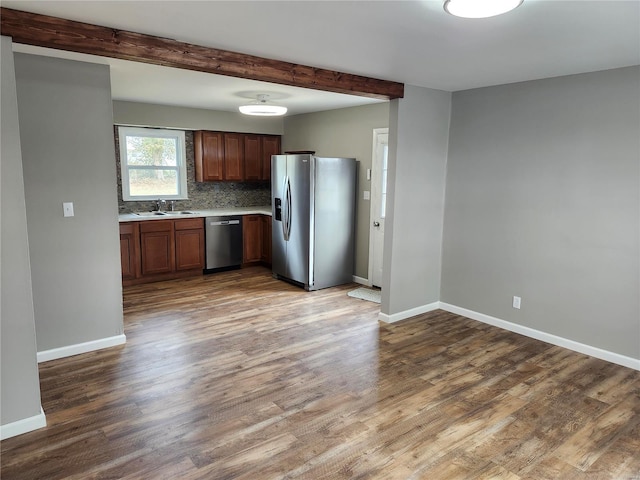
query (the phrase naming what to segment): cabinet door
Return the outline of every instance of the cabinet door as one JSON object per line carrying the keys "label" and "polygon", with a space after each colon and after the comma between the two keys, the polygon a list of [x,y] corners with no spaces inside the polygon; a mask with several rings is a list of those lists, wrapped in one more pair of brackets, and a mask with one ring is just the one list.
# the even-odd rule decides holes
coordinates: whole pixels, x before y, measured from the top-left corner
{"label": "cabinet door", "polygon": [[271,156],[281,154],[281,140],[280,136],[261,136],[261,153],[262,163],[261,167],[262,169],[261,180],[270,180],[271,176]]}
{"label": "cabinet door", "polygon": [[175,232],[176,264],[176,270],[204,269],[204,230],[181,230]]}
{"label": "cabinet door", "polygon": [[244,180],[260,180],[262,176],[261,144],[261,137],[257,135],[244,135]]}
{"label": "cabinet door", "polygon": [[268,265],[271,265],[271,244],[272,240],[271,236],[272,222],[272,217],[267,215],[262,215],[261,218],[262,240],[261,247],[261,261]]}
{"label": "cabinet door", "polygon": [[261,260],[261,224],[261,215],[243,215],[243,264],[258,262]]}
{"label": "cabinet door", "polygon": [[204,221],[201,217],[193,219],[185,219],[175,220],[174,226],[175,230],[176,271],[184,270],[204,269],[205,261],[205,254]]}
{"label": "cabinet door", "polygon": [[243,161],[243,146],[244,135],[240,134],[234,134],[224,133],[224,179],[230,181],[242,181],[244,178],[243,172],[244,168]]}
{"label": "cabinet door", "polygon": [[141,222],[140,228],[141,248],[141,265],[142,275],[149,275],[173,272],[175,269],[175,244],[173,230],[173,221],[155,221],[149,221]]}
{"label": "cabinet door", "polygon": [[205,181],[220,181],[224,179],[223,173],[224,153],[224,149],[223,134],[219,132],[197,131],[194,134],[195,163],[196,181],[202,182]]}
{"label": "cabinet door", "polygon": [[120,243],[122,280],[130,280],[138,277],[139,261],[139,235],[137,225],[137,223],[122,223],[120,226]]}

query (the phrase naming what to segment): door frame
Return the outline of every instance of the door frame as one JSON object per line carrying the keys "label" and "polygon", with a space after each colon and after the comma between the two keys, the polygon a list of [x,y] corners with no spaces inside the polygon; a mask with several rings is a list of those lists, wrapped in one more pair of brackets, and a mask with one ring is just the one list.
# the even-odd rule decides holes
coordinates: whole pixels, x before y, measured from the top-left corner
{"label": "door frame", "polygon": [[[374,230],[372,218],[374,217],[374,207],[373,196],[371,195],[369,214],[369,253],[367,286],[371,287],[373,284],[372,278],[373,274],[373,236]],[[372,136],[371,174],[369,179],[370,181],[370,191],[373,192],[373,177],[374,179],[373,171],[377,163],[376,158],[377,145],[378,141],[378,136],[384,134],[388,135],[389,131],[388,126],[383,128],[374,128]]]}

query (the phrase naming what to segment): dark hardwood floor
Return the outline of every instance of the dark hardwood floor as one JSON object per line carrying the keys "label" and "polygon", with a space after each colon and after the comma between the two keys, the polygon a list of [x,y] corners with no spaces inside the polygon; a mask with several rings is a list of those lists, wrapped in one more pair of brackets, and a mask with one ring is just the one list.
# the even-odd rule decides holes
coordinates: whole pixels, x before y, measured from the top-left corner
{"label": "dark hardwood floor", "polygon": [[640,479],[640,372],[556,347],[439,310],[391,325],[378,322],[379,305],[346,296],[354,284],[310,293],[271,278],[269,270],[257,267],[213,275],[125,288],[124,296],[126,345],[40,364],[42,399],[48,427],[1,442],[1,479],[252,479]]}

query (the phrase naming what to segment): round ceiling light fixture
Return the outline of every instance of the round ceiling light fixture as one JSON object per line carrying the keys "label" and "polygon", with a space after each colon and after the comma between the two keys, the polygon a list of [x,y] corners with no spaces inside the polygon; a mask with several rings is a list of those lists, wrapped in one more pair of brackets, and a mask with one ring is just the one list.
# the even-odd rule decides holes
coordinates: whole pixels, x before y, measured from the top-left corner
{"label": "round ceiling light fixture", "polygon": [[269,94],[259,94],[256,101],[250,103],[245,105],[239,106],[239,111],[245,115],[262,116],[279,116],[284,115],[287,111],[287,107],[275,105],[268,103]]}
{"label": "round ceiling light fixture", "polygon": [[444,4],[444,10],[448,13],[455,16],[467,18],[485,18],[495,16],[506,13],[516,8],[523,3],[523,0],[446,0]]}

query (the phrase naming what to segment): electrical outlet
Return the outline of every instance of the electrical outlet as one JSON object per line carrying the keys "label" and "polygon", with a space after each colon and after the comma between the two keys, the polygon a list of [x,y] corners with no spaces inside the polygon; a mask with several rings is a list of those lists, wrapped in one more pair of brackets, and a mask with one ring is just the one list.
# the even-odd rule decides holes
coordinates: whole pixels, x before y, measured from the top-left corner
{"label": "electrical outlet", "polygon": [[366,200],[370,200],[370,191],[363,191],[363,199]]}
{"label": "electrical outlet", "polygon": [[521,297],[517,296],[514,296],[513,299],[513,305],[512,303],[513,308],[518,309],[522,308],[521,307]]}

